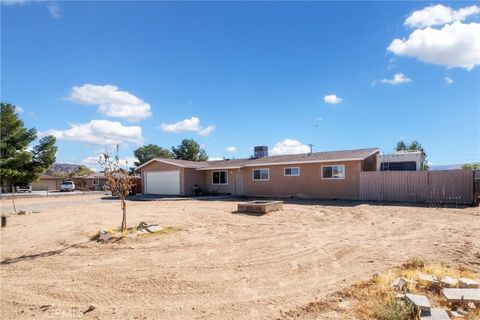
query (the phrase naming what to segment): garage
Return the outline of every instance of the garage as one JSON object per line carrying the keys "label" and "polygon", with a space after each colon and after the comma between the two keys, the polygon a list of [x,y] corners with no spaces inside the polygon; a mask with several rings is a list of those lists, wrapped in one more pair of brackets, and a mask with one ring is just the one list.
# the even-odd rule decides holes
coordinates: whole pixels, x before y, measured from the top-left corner
{"label": "garage", "polygon": [[58,177],[51,176],[47,175],[41,175],[38,181],[31,182],[32,190],[36,191],[57,190],[59,190],[59,187],[61,179]]}
{"label": "garage", "polygon": [[146,171],[145,174],[145,193],[148,194],[173,195],[180,195],[180,171]]}

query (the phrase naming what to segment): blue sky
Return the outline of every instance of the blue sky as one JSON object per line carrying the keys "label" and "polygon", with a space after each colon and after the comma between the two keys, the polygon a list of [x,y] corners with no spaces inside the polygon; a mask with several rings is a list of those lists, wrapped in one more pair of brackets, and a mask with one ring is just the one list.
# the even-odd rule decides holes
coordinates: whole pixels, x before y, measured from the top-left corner
{"label": "blue sky", "polygon": [[132,162],[133,150],[140,145],[152,143],[168,148],[179,143],[184,138],[193,138],[203,146],[210,157],[249,157],[254,145],[268,145],[272,154],[305,152],[308,143],[317,151],[378,147],[384,152],[391,152],[399,139],[421,141],[432,164],[451,164],[480,161],[480,41],[479,8],[472,2],[214,2],[27,2],[14,0],[1,3],[1,100],[20,106],[19,113],[27,127],[35,127],[42,134],[55,134],[58,140],[57,162],[84,163],[92,167],[103,148],[106,135],[109,145],[120,143],[120,156]]}

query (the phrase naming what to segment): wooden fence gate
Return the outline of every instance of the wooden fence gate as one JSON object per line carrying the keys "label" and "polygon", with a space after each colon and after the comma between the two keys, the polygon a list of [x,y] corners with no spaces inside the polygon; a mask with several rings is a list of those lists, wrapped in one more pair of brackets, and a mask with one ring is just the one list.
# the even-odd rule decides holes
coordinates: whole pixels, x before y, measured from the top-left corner
{"label": "wooden fence gate", "polygon": [[474,179],[472,170],[444,170],[440,171],[382,171],[360,172],[360,200],[375,201],[420,202],[462,204],[472,204],[474,200]]}

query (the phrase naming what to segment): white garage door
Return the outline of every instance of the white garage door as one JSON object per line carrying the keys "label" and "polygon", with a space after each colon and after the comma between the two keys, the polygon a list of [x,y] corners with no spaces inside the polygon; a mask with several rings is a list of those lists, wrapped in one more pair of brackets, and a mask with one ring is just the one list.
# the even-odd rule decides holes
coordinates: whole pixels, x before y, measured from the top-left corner
{"label": "white garage door", "polygon": [[164,171],[162,172],[146,172],[146,194],[180,195],[180,178],[179,171]]}

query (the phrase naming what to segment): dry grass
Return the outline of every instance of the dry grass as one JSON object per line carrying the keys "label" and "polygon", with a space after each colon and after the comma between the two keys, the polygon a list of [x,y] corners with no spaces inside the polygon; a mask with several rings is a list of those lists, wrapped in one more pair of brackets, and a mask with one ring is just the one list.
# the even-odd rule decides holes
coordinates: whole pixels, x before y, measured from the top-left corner
{"label": "dry grass", "polygon": [[[163,227],[159,230],[151,232],[141,233],[137,233],[140,229],[140,227],[129,227],[123,232],[118,228],[109,227],[106,232],[110,233],[111,237],[109,241],[117,241],[123,239],[129,238],[129,235],[131,235],[135,238],[146,238],[158,236],[173,233],[181,230],[181,228],[166,226],[168,227]],[[100,241],[101,237],[100,238],[100,232],[91,237],[90,239],[96,241]]]}
{"label": "dry grass", "polygon": [[163,227],[162,229],[154,232],[148,233],[138,234],[137,237],[141,238],[157,236],[159,235],[168,234],[182,230],[180,228],[172,227]]}
{"label": "dry grass", "polygon": [[[410,306],[406,303],[400,303],[396,296],[397,292],[390,286],[396,278],[401,277],[408,280],[405,286],[407,292],[426,295],[433,307],[439,307],[448,308],[448,302],[442,297],[440,286],[433,286],[427,282],[419,280],[420,274],[434,275],[438,277],[449,276],[458,279],[462,277],[476,278],[475,274],[465,269],[454,269],[442,264],[428,264],[420,260],[417,259],[409,261],[400,267],[380,274],[376,275],[370,280],[357,283],[343,292],[345,296],[355,301],[354,307],[350,310],[357,318],[364,319],[395,320],[403,320],[414,319],[414,315]],[[470,311],[470,314],[463,319],[480,319],[480,311],[478,307],[475,311]]]}

